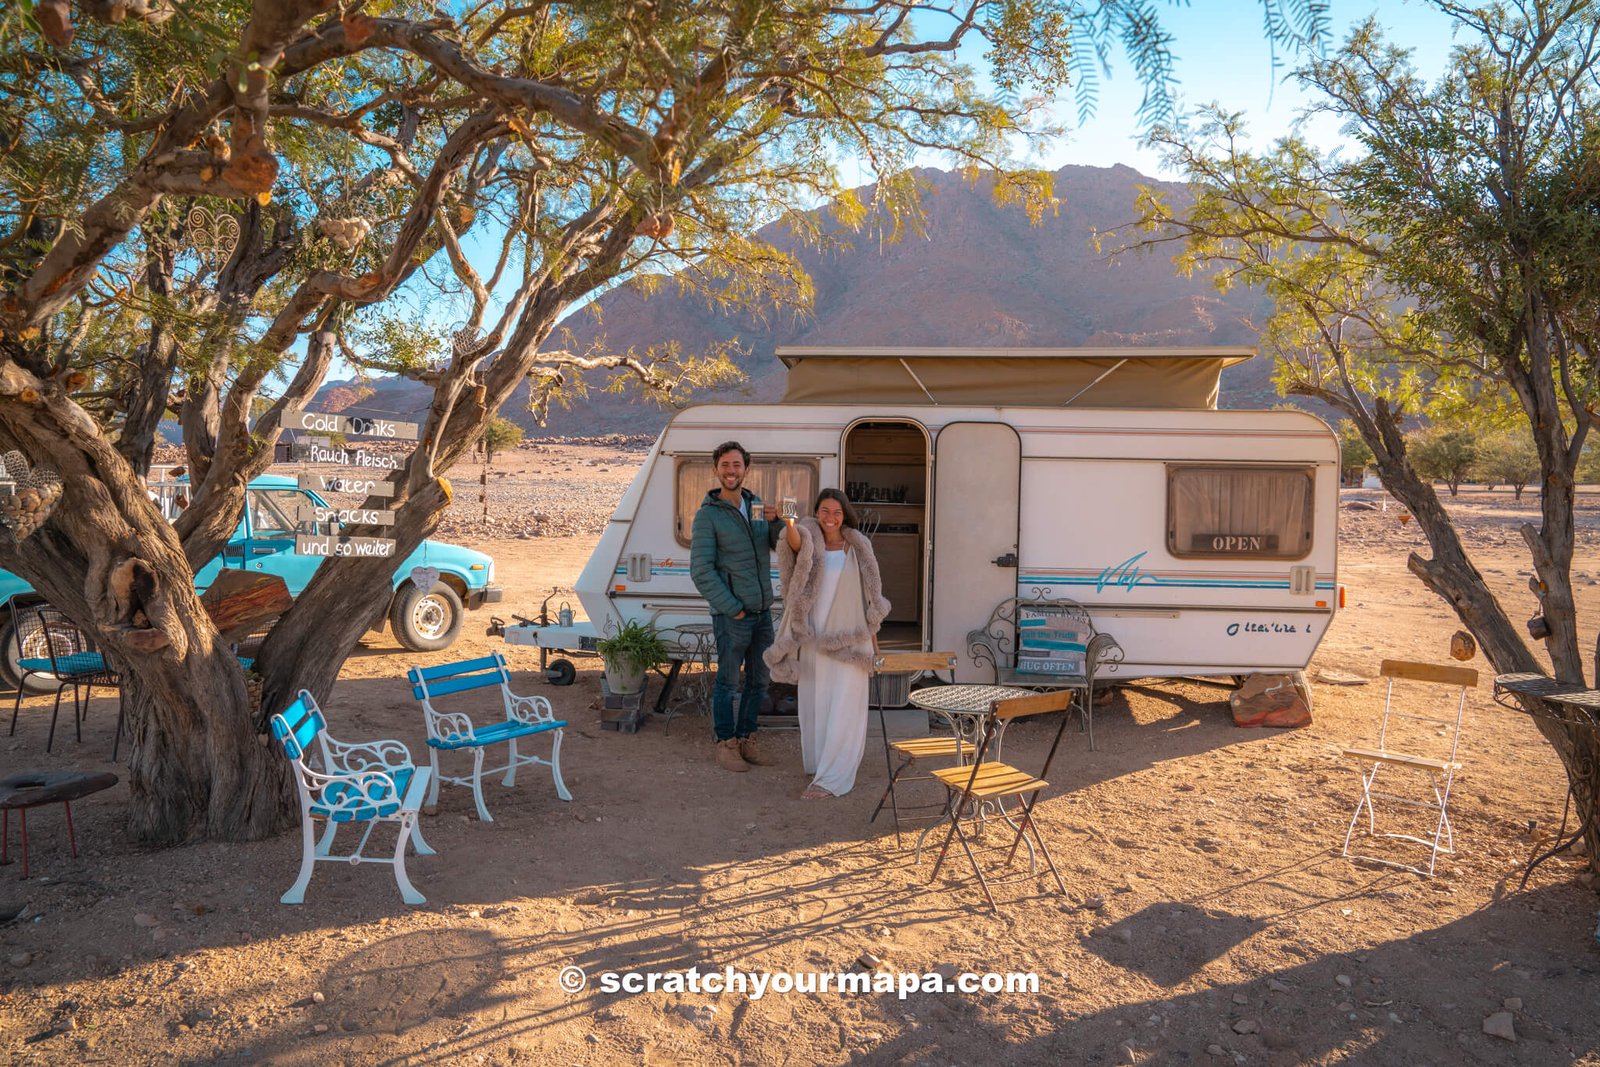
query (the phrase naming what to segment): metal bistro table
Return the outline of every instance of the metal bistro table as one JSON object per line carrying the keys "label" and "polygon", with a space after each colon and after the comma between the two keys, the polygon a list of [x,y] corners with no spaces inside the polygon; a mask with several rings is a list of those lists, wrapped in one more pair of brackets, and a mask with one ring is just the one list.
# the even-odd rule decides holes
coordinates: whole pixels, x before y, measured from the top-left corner
{"label": "metal bistro table", "polygon": [[[962,765],[966,765],[976,752],[980,741],[983,721],[995,701],[1035,695],[1031,690],[1008,686],[958,683],[950,685],[932,686],[913,691],[909,695],[910,702],[919,708],[939,714],[948,722],[958,741],[958,756]],[[997,759],[1001,753],[1006,720],[998,722],[990,759]],[[925,836],[935,825],[943,825],[943,819],[938,823],[924,827],[918,836],[914,853],[914,862],[920,862],[920,849]],[[1015,825],[999,800],[993,802],[995,811],[1011,825]],[[1032,842],[1023,838],[1029,853],[1029,870],[1033,869],[1035,859]],[[981,802],[973,815],[981,822],[985,814]],[[947,791],[946,813],[955,793]]]}
{"label": "metal bistro table", "polygon": [[[983,719],[995,701],[1034,695],[1032,690],[1007,686],[980,684],[954,684],[923,688],[909,693],[909,701],[918,707],[941,715],[947,720],[964,748],[976,749],[980,736]],[[993,756],[999,757],[1005,722],[998,723]]]}
{"label": "metal bistro table", "polygon": [[[1551,718],[1571,729],[1587,730],[1600,735],[1600,690],[1592,690],[1576,684],[1563,683],[1539,673],[1515,673],[1496,676],[1494,682],[1494,699],[1504,707],[1535,717]],[[1547,859],[1571,847],[1584,837],[1590,827],[1590,812],[1585,809],[1576,832],[1564,840],[1558,829],[1555,845],[1529,862],[1521,879],[1521,888],[1525,887],[1534,869]],[[1591,759],[1583,758],[1575,769],[1563,760],[1569,781],[1567,804],[1563,812],[1563,830],[1570,806],[1578,795],[1578,777],[1586,777],[1591,784],[1600,781],[1600,770]],[[1531,702],[1525,705],[1514,698],[1520,695],[1539,698],[1550,707],[1560,709],[1560,713],[1535,709],[1539,706]]]}

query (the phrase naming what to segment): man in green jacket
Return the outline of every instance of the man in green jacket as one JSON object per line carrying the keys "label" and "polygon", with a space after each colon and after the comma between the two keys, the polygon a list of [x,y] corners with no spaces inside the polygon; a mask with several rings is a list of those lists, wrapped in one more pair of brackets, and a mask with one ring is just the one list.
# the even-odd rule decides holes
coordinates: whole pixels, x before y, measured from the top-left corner
{"label": "man in green jacket", "polygon": [[[774,640],[773,596],[769,557],[782,529],[775,507],[764,503],[743,486],[751,455],[736,441],[720,444],[712,456],[719,487],[708,492],[692,521],[691,574],[695,587],[710,605],[718,666],[713,695],[713,723],[718,764],[729,771],[746,772],[750,765],[771,765],[757,750],[755,739],[759,710],[768,690],[769,673],[762,655]],[[742,664],[745,679],[736,719],[734,697]]]}

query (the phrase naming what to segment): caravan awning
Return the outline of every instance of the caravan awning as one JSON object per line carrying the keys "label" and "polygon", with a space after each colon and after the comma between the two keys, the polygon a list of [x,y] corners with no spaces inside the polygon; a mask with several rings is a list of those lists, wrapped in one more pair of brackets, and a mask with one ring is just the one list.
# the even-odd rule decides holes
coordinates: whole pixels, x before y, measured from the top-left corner
{"label": "caravan awning", "polygon": [[1221,370],[1252,358],[1256,350],[1243,346],[1083,348],[783,347],[775,352],[789,370],[784,402],[1028,406],[1217,408]]}

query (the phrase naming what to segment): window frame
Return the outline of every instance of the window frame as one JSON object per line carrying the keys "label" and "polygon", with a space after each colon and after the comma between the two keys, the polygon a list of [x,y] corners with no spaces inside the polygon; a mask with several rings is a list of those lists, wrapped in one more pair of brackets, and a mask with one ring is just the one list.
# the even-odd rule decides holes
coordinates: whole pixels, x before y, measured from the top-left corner
{"label": "window frame", "polygon": [[[1166,466],[1166,496],[1165,535],[1167,552],[1171,557],[1179,559],[1234,560],[1290,562],[1306,559],[1315,549],[1315,493],[1316,465],[1308,463],[1276,464],[1255,462],[1239,463],[1217,462],[1170,462]],[[1304,516],[1305,542],[1299,549],[1252,552],[1209,551],[1177,546],[1176,481],[1185,472],[1209,472],[1231,474],[1268,474],[1299,475],[1305,479]]]}
{"label": "window frame", "polygon": [[[679,487],[684,467],[691,464],[711,465],[711,452],[691,453],[674,453],[672,489],[674,508],[673,523],[675,540],[681,547],[690,548],[692,541],[693,511],[685,514],[678,510],[685,502],[679,498]],[[797,498],[804,515],[820,487],[820,460],[814,455],[763,454],[759,456],[753,456],[746,475],[746,488],[749,481],[749,473],[765,465],[781,464],[804,467],[808,472],[812,487],[804,499]],[[692,501],[696,510],[714,481],[714,467],[712,476],[699,496]],[[776,500],[763,498],[763,502],[777,504]]]}

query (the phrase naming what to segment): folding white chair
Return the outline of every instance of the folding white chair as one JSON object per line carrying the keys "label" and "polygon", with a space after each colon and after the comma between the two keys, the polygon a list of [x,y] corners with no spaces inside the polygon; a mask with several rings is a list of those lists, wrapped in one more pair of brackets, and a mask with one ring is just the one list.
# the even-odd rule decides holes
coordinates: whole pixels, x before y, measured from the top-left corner
{"label": "folding white chair", "polygon": [[[1454,772],[1461,766],[1457,759],[1467,689],[1476,687],[1479,673],[1473,669],[1406,661],[1383,660],[1379,674],[1387,680],[1385,704],[1376,747],[1342,747],[1341,755],[1356,762],[1361,781],[1361,795],[1347,830],[1342,855],[1433,876],[1438,855],[1454,853],[1453,833],[1447,810]],[[1411,842],[1430,848],[1426,869],[1378,855],[1352,855],[1349,845],[1364,811],[1367,818],[1367,836]],[[1376,799],[1398,806],[1419,808],[1430,813],[1431,832],[1420,826],[1417,834],[1377,830]],[[1386,792],[1373,788],[1381,771],[1392,772],[1385,779],[1408,773],[1420,778],[1420,787],[1411,794]],[[1453,718],[1448,714],[1450,702],[1439,689],[1422,686],[1453,689]],[[1397,682],[1400,686],[1404,709],[1397,707]]]}

